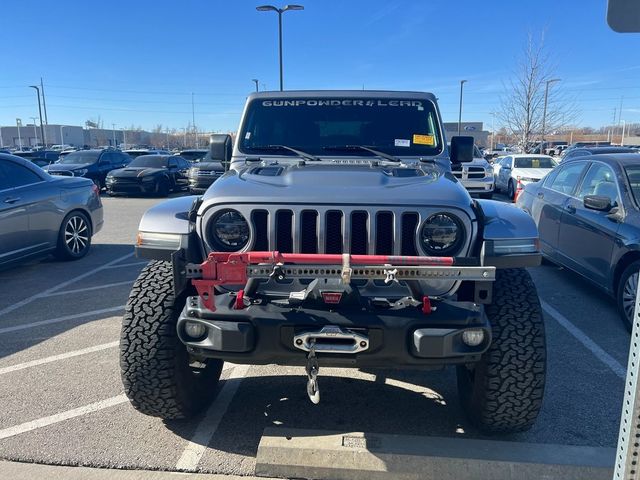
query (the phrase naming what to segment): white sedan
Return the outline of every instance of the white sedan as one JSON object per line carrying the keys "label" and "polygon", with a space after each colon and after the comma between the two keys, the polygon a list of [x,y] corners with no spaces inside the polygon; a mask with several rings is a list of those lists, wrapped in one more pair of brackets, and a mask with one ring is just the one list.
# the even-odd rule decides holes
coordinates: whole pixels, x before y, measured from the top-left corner
{"label": "white sedan", "polygon": [[542,178],[555,167],[555,163],[551,157],[546,155],[520,154],[506,156],[501,158],[498,164],[494,164],[494,169],[497,170],[495,178],[496,184],[496,191],[501,191],[506,192],[508,197],[512,200],[516,199],[517,192],[522,190],[526,184],[539,181]]}

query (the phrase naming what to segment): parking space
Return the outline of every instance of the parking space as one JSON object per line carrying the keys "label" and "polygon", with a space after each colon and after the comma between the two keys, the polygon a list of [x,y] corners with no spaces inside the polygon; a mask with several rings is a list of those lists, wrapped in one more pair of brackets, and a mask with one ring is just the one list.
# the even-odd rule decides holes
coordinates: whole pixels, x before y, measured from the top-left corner
{"label": "parking space", "polygon": [[[81,261],[65,263],[48,260],[30,263],[0,273],[0,364],[0,459],[57,464],[161,470],[180,470],[248,475],[253,474],[258,443],[265,427],[277,427],[473,438],[483,438],[465,419],[457,400],[455,370],[427,372],[417,370],[367,371],[320,368],[321,403],[313,406],[306,397],[304,369],[271,365],[249,367],[226,364],[216,401],[202,416],[187,422],[165,422],[138,414],[125,399],[119,376],[118,347],[120,317],[130,287],[144,263],[132,256],[135,231],[142,213],[159,199],[104,198],[106,228],[95,237],[93,251]],[[544,408],[533,430],[500,438],[507,441],[597,446],[615,446],[629,339],[611,299],[575,275],[556,266],[546,265],[531,270],[545,309],[549,362]]]}

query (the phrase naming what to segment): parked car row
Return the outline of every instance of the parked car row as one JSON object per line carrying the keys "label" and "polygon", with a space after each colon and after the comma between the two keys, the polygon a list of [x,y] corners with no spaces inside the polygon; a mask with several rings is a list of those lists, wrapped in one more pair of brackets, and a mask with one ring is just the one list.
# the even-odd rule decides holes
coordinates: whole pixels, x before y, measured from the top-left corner
{"label": "parked car row", "polygon": [[541,251],[545,258],[576,272],[614,297],[625,325],[631,330],[640,266],[640,156],[636,153],[603,153],[599,150],[565,158],[562,163],[538,182],[527,184],[515,204],[531,215],[538,227]]}

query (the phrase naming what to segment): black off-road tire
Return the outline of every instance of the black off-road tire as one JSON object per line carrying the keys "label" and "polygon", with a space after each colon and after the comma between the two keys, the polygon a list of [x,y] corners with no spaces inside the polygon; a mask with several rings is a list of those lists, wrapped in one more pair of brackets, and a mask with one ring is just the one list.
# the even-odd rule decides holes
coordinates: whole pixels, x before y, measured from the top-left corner
{"label": "black off-road tire", "polygon": [[462,406],[470,421],[485,433],[509,433],[526,431],[533,425],[542,406],[546,372],[546,342],[543,316],[536,289],[528,272],[524,269],[497,270],[493,293],[493,303],[484,308],[491,324],[492,332],[492,343],[480,362],[474,365],[457,367],[458,392]]}
{"label": "black off-road tire", "polygon": [[125,308],[120,343],[120,364],[125,393],[135,408],[142,413],[164,419],[188,419],[208,406],[217,395],[217,386],[223,364],[221,360],[210,359],[200,368],[190,366],[190,360],[186,348],[177,337],[176,322],[186,300],[186,294],[176,298],[173,291],[173,277],[171,263],[162,261],[152,261],[142,271],[133,286]]}

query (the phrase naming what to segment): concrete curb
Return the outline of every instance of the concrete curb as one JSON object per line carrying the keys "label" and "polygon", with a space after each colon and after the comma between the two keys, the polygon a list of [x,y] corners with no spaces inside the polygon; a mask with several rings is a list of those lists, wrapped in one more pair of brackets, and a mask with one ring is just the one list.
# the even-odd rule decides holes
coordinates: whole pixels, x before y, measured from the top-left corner
{"label": "concrete curb", "polygon": [[615,448],[587,447],[468,439],[338,432],[310,430],[269,428],[264,431],[257,454],[256,474],[274,477],[343,480],[385,480],[389,479],[452,480],[477,479],[508,480],[538,480],[542,479],[565,480],[608,480],[612,479],[615,454]]}
{"label": "concrete curb", "polygon": [[76,467],[27,463],[0,460],[0,479],[15,480],[35,480],[39,479],[60,480],[248,480],[255,479],[258,477],[252,477],[229,475],[188,473],[159,471],[110,469],[102,468]]}

